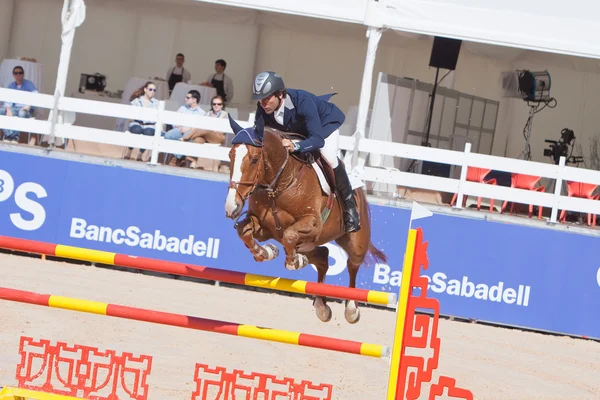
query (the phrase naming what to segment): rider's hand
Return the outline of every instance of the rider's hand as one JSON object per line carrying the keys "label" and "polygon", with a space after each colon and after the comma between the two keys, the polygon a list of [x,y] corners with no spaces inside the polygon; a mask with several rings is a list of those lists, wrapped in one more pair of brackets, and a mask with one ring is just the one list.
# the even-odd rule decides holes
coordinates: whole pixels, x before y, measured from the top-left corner
{"label": "rider's hand", "polygon": [[282,142],[283,146],[287,148],[288,152],[292,153],[293,152],[295,151],[295,147],[294,142],[288,139],[283,139]]}

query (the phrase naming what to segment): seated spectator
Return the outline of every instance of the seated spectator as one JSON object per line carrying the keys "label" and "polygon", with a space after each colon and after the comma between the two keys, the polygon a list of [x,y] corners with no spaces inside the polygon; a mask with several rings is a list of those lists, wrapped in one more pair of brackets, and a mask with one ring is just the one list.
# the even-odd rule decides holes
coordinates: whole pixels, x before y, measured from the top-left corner
{"label": "seated spectator", "polygon": [[216,94],[220,96],[224,99],[224,104],[230,104],[232,101],[234,93],[232,80],[229,76],[224,73],[227,65],[226,60],[220,59],[215,61],[215,70],[216,74],[212,74],[206,79],[208,80],[199,84],[205,86],[212,87],[216,89]]}
{"label": "seated spectator", "polygon": [[[219,144],[221,145],[225,143],[225,134],[222,132],[212,131],[196,128],[190,130],[187,134],[183,136],[181,140],[188,141],[199,144],[208,143]],[[205,115],[210,117],[226,119],[228,118],[228,113],[224,109],[225,105],[222,97],[218,95],[211,98],[211,110]],[[197,168],[197,159],[193,157],[187,157],[185,165],[191,168]]]}
{"label": "seated spectator", "polygon": [[[176,111],[181,113],[192,114],[202,116],[206,115],[206,114],[199,105],[201,97],[200,93],[196,90],[190,90],[185,97],[185,105],[183,105]],[[187,134],[194,129],[190,127],[176,126],[174,128],[168,131],[165,135],[165,139],[174,140],[181,140],[184,135]],[[168,165],[172,166],[176,166],[182,162],[183,155],[176,155],[169,161]]]}
{"label": "seated spectator", "polygon": [[[144,107],[158,109],[159,103],[154,97],[156,90],[156,85],[151,81],[147,81],[145,85],[134,91],[130,98],[130,104],[137,107]],[[131,122],[130,122],[128,131],[133,134],[142,134],[148,136],[153,136],[155,132],[156,122],[136,120]],[[142,161],[145,149],[140,149],[136,159],[138,161]],[[123,159],[130,159],[133,147],[129,147]]]}
{"label": "seated spectator", "polygon": [[[35,109],[31,106],[22,104],[8,102],[4,102],[4,106],[0,108],[0,115],[12,116],[16,116],[20,118],[32,118]],[[32,82],[24,78],[24,69],[20,66],[15,66],[13,69],[13,74],[15,81],[9,84],[7,88],[35,93],[39,93],[33,82]],[[18,142],[19,138],[19,131],[5,130],[4,133],[3,141],[8,142]]]}

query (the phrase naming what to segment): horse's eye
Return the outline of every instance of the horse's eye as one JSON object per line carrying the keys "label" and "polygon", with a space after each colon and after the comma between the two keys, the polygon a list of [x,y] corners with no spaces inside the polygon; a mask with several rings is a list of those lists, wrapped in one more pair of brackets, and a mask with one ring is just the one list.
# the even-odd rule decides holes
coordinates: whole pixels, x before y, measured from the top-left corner
{"label": "horse's eye", "polygon": [[251,164],[255,164],[260,160],[257,158],[253,158],[251,162]]}

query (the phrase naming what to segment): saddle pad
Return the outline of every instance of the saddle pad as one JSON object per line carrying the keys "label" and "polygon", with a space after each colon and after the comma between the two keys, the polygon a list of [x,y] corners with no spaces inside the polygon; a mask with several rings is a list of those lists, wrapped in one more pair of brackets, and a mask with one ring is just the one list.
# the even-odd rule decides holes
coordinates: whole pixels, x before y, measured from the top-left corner
{"label": "saddle pad", "polygon": [[[322,190],[326,195],[330,195],[331,191],[328,183],[322,170],[319,165],[315,161],[312,164],[313,169],[316,171],[320,185]],[[360,178],[360,172],[359,168],[355,168],[348,174],[350,183],[353,190],[358,188],[364,186],[364,182]]]}

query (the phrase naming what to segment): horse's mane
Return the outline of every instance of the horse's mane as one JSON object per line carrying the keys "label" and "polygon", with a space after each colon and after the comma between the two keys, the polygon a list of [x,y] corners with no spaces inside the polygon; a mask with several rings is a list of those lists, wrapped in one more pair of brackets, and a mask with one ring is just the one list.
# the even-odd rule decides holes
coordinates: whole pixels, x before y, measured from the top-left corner
{"label": "horse's mane", "polygon": [[[274,149],[277,148],[277,150],[283,148],[282,139],[299,140],[305,139],[305,136],[297,133],[291,132],[287,132],[279,130],[275,128],[269,127],[264,127],[263,136],[263,145]],[[296,153],[292,153],[291,156],[294,159],[300,162],[305,164],[312,163],[314,159],[314,154],[311,158],[309,153],[300,154]]]}
{"label": "horse's mane", "polygon": [[278,144],[278,146],[281,146],[281,142],[284,136],[284,132],[274,128],[269,127],[265,127],[264,129],[263,136],[263,141],[264,145],[268,146],[272,146],[276,144]]}
{"label": "horse's mane", "polygon": [[297,133],[291,132],[286,132],[270,127],[264,127],[264,131],[265,137],[267,133],[277,136],[280,140],[284,138],[293,139],[305,139],[305,137],[304,136]]}

